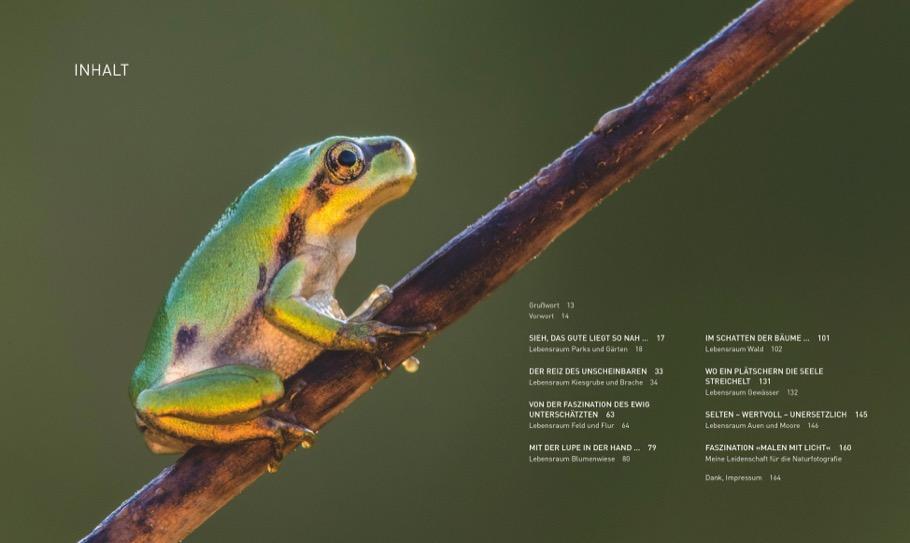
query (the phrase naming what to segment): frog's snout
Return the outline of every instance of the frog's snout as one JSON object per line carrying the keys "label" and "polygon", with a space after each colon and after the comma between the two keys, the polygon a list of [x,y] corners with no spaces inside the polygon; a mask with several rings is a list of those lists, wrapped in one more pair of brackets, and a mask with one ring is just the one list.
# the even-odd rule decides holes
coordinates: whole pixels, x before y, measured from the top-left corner
{"label": "frog's snout", "polygon": [[396,153],[402,166],[403,173],[402,177],[409,179],[411,183],[416,177],[416,159],[412,150],[406,142],[399,138],[390,136],[390,149]]}
{"label": "frog's snout", "polygon": [[377,170],[375,174],[390,180],[403,181],[412,181],[416,174],[416,160],[413,151],[405,141],[397,137],[386,135],[382,136],[363,138],[358,141],[364,150],[364,154]]}

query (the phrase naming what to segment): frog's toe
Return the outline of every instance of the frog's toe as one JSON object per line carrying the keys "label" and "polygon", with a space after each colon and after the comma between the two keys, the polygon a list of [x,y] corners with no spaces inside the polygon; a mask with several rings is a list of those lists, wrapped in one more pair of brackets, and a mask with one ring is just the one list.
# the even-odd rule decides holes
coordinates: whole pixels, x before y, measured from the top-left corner
{"label": "frog's toe", "polygon": [[376,365],[376,370],[379,374],[381,378],[385,378],[391,373],[392,369],[385,361],[381,356],[375,353],[370,353]]}
{"label": "frog's toe", "polygon": [[310,448],[315,441],[317,434],[316,432],[302,425],[275,418],[267,418],[267,424],[277,432],[272,440],[273,454],[267,465],[267,470],[271,473],[277,472],[285,456],[288,446],[292,446],[292,448],[298,444],[303,448]]}
{"label": "frog's toe", "polygon": [[378,284],[374,289],[372,295],[376,297],[376,299],[380,301],[379,303],[387,304],[391,301],[393,297],[393,293],[392,288],[384,284]]}
{"label": "frog's toe", "polygon": [[416,328],[421,329],[416,333],[424,336],[428,336],[437,330],[437,326],[432,323],[428,323]]}
{"label": "frog's toe", "polygon": [[363,322],[370,320],[391,302],[393,298],[393,292],[391,288],[383,284],[379,284],[371,293],[368,297],[354,313],[350,319],[355,322]]}
{"label": "frog's toe", "polygon": [[270,473],[277,473],[285,456],[283,448],[276,443],[273,446],[273,455],[266,466],[266,470]]}
{"label": "frog's toe", "polygon": [[429,323],[424,325],[410,326],[398,327],[399,335],[415,335],[424,337],[428,336],[437,330],[436,324]]}
{"label": "frog's toe", "polygon": [[428,324],[413,326],[405,326],[393,325],[380,322],[376,322],[373,326],[375,334],[392,336],[415,335],[426,337],[436,330],[435,324]]}

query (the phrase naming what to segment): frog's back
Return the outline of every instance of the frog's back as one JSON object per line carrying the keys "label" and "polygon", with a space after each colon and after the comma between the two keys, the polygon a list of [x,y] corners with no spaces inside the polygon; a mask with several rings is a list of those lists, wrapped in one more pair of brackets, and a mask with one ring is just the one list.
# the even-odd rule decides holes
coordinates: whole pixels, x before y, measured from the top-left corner
{"label": "frog's back", "polygon": [[290,175],[298,175],[299,164],[293,164],[293,154],[269,174],[247,189],[228,209],[191,255],[173,282],[154,320],[142,359],[131,381],[130,394],[133,399],[145,388],[221,364],[214,355],[228,336],[236,332],[237,325],[247,321],[250,325],[270,279],[281,264],[286,252],[302,241],[302,221],[291,212],[300,205],[301,191],[292,189]]}

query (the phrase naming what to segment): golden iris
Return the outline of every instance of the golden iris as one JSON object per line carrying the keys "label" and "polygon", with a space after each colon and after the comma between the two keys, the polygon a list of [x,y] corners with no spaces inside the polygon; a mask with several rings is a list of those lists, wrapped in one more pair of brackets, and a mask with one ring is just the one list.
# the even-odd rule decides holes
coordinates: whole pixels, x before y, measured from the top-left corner
{"label": "golden iris", "polygon": [[330,149],[326,155],[326,165],[333,178],[333,182],[340,184],[348,183],[354,180],[362,174],[364,169],[364,160],[362,148],[350,141],[343,141],[336,144]]}

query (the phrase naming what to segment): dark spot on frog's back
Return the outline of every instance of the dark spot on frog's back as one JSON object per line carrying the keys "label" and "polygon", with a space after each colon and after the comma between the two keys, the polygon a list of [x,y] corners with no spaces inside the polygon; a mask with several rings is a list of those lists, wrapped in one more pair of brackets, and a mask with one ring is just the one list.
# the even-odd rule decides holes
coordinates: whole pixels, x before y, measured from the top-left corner
{"label": "dark spot on frog's back", "polygon": [[187,353],[196,343],[198,336],[198,325],[194,325],[191,327],[184,325],[181,326],[176,335],[175,342],[175,357],[178,358]]}
{"label": "dark spot on frog's back", "polygon": [[265,287],[267,279],[267,269],[264,264],[260,264],[258,269],[259,275],[257,285],[257,290],[261,290]]}
{"label": "dark spot on frog's back", "polygon": [[292,259],[296,253],[303,239],[304,229],[304,224],[299,214],[295,212],[289,215],[287,223],[287,228],[284,237],[278,242],[277,249],[279,260],[279,268]]}
{"label": "dark spot on frog's back", "polygon": [[260,293],[254,301],[251,309],[235,323],[232,329],[213,351],[213,359],[220,365],[236,363],[238,357],[244,356],[244,353],[249,354],[249,346],[255,342],[258,336],[260,328],[265,295]]}

